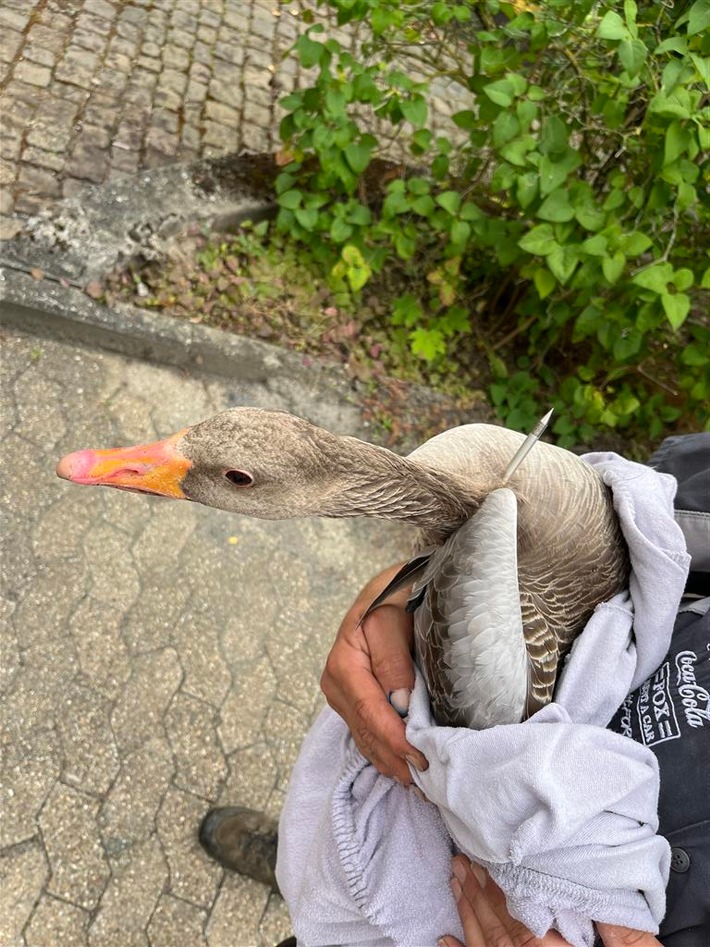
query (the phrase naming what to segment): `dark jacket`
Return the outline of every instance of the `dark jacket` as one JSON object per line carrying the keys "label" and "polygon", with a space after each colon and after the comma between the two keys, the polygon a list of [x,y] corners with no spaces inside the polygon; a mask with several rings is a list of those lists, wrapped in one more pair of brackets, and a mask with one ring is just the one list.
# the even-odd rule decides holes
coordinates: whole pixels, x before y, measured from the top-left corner
{"label": "dark jacket", "polygon": [[680,484],[676,498],[676,517],[685,534],[691,558],[691,570],[667,658],[655,674],[627,698],[609,727],[647,745],[657,755],[660,770],[659,831],[671,844],[671,869],[667,892],[667,912],[658,935],[665,947],[710,947],[710,610],[710,434],[668,438],[649,462],[658,470],[673,474]]}

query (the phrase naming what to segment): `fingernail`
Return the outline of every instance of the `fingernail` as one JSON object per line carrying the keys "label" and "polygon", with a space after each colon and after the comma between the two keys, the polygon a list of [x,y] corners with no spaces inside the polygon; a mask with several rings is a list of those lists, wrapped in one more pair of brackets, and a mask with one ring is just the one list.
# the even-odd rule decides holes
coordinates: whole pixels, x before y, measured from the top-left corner
{"label": "fingernail", "polygon": [[388,701],[395,711],[403,718],[408,716],[410,699],[412,691],[407,688],[400,688],[388,693]]}
{"label": "fingernail", "polygon": [[483,890],[486,887],[487,877],[485,872],[482,867],[475,863],[471,863],[471,867],[474,875],[480,886]]}
{"label": "fingernail", "polygon": [[457,901],[461,898],[462,894],[462,887],[457,877],[453,877],[451,880],[451,888],[454,896]]}
{"label": "fingernail", "polygon": [[421,801],[428,804],[429,800],[423,792],[418,786],[412,785],[411,790]]}
{"label": "fingernail", "polygon": [[424,757],[415,757],[412,755],[405,755],[405,758],[409,764],[419,772],[425,772],[428,768],[429,764]]}
{"label": "fingernail", "polygon": [[458,859],[453,860],[453,872],[455,877],[463,884],[465,880],[466,874],[466,867],[464,863]]}

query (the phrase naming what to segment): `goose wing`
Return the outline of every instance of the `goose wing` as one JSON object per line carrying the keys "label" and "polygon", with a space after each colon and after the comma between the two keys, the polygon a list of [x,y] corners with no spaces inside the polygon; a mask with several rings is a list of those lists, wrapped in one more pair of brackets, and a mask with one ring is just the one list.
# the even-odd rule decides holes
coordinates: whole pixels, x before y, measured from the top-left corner
{"label": "goose wing", "polygon": [[420,668],[426,680],[435,719],[442,725],[464,726],[479,729],[499,724],[519,722],[525,716],[530,684],[530,668],[525,639],[517,571],[517,505],[515,495],[506,487],[492,492],[473,516],[432,555],[420,580],[412,591],[415,598],[425,586],[426,593],[415,615],[415,647]]}

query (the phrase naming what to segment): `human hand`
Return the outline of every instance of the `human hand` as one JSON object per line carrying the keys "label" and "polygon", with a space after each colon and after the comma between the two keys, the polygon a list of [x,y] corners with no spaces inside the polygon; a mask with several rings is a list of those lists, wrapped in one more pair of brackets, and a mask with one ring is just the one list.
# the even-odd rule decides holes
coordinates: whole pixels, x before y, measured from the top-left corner
{"label": "human hand", "polygon": [[[464,932],[466,947],[569,947],[569,943],[556,931],[548,931],[542,938],[536,938],[523,924],[512,917],[508,910],[504,894],[483,868],[470,862],[464,855],[458,855],[453,862],[452,888]],[[597,928],[605,947],[661,947],[660,941],[651,933],[608,924],[597,924]],[[449,934],[440,939],[440,947],[464,947],[458,939]]]}
{"label": "human hand", "polygon": [[321,687],[329,705],[341,716],[349,728],[359,750],[382,774],[396,779],[406,786],[412,782],[407,757],[417,769],[424,770],[428,767],[426,757],[406,740],[404,721],[388,701],[387,696],[393,693],[393,702],[404,711],[407,707],[415,677],[411,655],[412,639],[412,618],[404,609],[408,592],[401,590],[361,622],[361,617],[369,605],[396,573],[399,567],[393,567],[375,578],[362,591],[344,618],[328,657],[321,681]]}

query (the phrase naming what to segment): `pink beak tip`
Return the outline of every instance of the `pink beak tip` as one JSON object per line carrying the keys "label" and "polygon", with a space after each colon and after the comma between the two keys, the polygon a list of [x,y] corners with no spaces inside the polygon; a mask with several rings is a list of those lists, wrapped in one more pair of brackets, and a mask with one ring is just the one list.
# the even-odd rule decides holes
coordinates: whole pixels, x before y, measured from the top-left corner
{"label": "pink beak tip", "polygon": [[81,480],[94,463],[94,452],[90,450],[81,450],[70,454],[62,458],[57,465],[56,470],[57,476],[63,479],[76,482]]}

